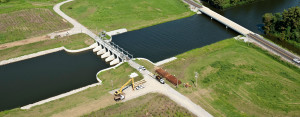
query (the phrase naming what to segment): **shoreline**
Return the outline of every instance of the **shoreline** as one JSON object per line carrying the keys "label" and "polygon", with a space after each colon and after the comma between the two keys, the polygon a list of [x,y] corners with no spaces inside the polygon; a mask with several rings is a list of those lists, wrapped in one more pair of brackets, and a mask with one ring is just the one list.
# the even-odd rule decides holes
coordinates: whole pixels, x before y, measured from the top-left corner
{"label": "shoreline", "polygon": [[0,61],[0,66],[1,66],[13,63],[18,62],[29,59],[45,55],[49,54],[63,50],[69,53],[77,53],[85,51],[92,49],[95,45],[95,43],[93,44],[88,47],[83,48],[75,50],[71,50],[64,47],[65,46],[51,49],[38,52],[26,55],[25,55],[18,57],[12,58],[5,60]]}
{"label": "shoreline", "polygon": [[137,60],[135,59],[140,60],[145,60],[151,63],[155,66],[160,66],[167,63],[171,62],[177,59],[177,57],[173,56],[175,57],[169,57],[171,58],[164,59],[155,63],[154,63],[150,60],[146,58],[135,58],[132,60]]}

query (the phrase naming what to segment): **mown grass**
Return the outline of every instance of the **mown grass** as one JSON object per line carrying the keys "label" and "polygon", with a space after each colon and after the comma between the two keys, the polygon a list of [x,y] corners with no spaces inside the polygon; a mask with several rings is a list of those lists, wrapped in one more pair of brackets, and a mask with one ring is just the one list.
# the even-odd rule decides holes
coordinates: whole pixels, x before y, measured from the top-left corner
{"label": "mown grass", "polygon": [[52,9],[53,6],[58,3],[63,1],[65,0],[9,0],[9,2],[1,4],[0,5],[0,14],[13,12],[16,11],[27,9],[37,8],[41,8]]}
{"label": "mown grass", "polygon": [[[0,117],[20,117],[24,116],[41,117],[57,115],[58,116],[79,116],[75,114],[85,114],[90,113],[99,109],[117,103],[113,100],[113,96],[111,94],[107,93],[113,89],[121,88],[120,87],[129,80],[130,73],[134,72],[138,73],[138,71],[130,67],[128,63],[124,63],[115,69],[112,69],[101,73],[97,75],[102,81],[102,85],[94,87],[88,89],[70,96],[41,105],[32,108],[28,110],[22,110],[18,108],[10,110],[0,112]],[[143,76],[139,75],[135,80],[136,81],[141,80]],[[113,87],[111,86],[113,81]],[[70,113],[64,113],[69,112]]]}
{"label": "mown grass", "polygon": [[116,104],[99,110],[86,115],[83,117],[93,117],[97,116],[106,117],[110,117],[114,116],[114,117],[118,116],[127,117],[134,117],[151,116],[172,117],[185,117],[196,116],[194,115],[184,108],[178,105],[167,97],[161,94],[153,93],[155,94],[148,94],[126,102]]}
{"label": "mown grass", "polygon": [[94,40],[92,39],[88,36],[84,34],[77,34],[67,37],[54,39],[48,40],[43,41],[29,44],[5,49],[4,50],[0,50],[0,61],[2,60],[6,60],[8,59],[17,57],[42,51],[55,48],[64,46],[65,47],[68,49],[80,49],[88,46],[94,43]]}
{"label": "mown grass", "polygon": [[[183,83],[189,83],[194,85],[190,88],[180,87],[176,89],[190,98],[194,102],[200,105],[215,116],[300,116],[300,69],[279,59],[279,57],[272,55],[252,44],[247,44],[243,42],[232,39],[228,39],[202,48],[192,50],[177,56],[178,59],[162,66],[164,68],[169,72],[176,75]],[[195,72],[199,72],[199,77],[196,83],[195,79]]]}
{"label": "mown grass", "polygon": [[109,31],[122,28],[127,28],[128,30],[132,30],[161,23],[172,20],[189,16],[193,14],[181,0],[122,0],[124,1],[116,0],[78,0],[66,4],[62,6],[62,10],[68,15],[74,18],[87,27],[92,30],[103,29]]}
{"label": "mown grass", "polygon": [[151,72],[154,72],[154,64],[153,64],[146,60],[141,59],[139,60],[138,59],[134,60],[135,62],[143,66],[148,70]]}
{"label": "mown grass", "polygon": [[65,29],[70,28],[73,26],[71,24],[65,21],[58,15],[53,11],[53,5],[59,2],[64,1],[62,0],[10,0],[10,1],[6,3],[0,4],[0,20],[1,18],[0,27],[0,44],[11,42],[15,41],[29,38],[43,35],[56,31],[62,30]]}

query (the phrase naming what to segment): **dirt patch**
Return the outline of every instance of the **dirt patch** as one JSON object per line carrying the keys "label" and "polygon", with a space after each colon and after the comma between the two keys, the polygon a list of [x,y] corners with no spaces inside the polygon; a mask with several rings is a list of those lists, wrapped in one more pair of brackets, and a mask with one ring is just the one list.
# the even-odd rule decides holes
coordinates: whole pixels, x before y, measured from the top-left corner
{"label": "dirt patch", "polygon": [[58,113],[52,116],[55,117],[70,117],[81,116],[85,114],[90,113],[99,109],[116,103],[112,98],[114,98],[108,93],[100,99],[96,100],[86,103],[84,103],[80,105],[65,111]]}
{"label": "dirt patch", "polygon": [[46,40],[50,40],[50,38],[48,36],[44,35],[45,36],[41,36],[27,39],[13,42],[2,44],[0,44],[0,50],[2,50],[8,48],[14,47],[17,46],[24,45],[37,42]]}
{"label": "dirt patch", "polygon": [[178,105],[174,102],[165,96],[161,94],[147,94],[147,95],[122,103],[118,103],[118,104],[101,109],[86,116],[99,116],[103,117],[120,116],[135,116],[142,117],[163,116],[165,117],[170,116],[168,117],[176,116],[185,116],[183,117],[190,116],[196,116],[192,114],[189,111]]}

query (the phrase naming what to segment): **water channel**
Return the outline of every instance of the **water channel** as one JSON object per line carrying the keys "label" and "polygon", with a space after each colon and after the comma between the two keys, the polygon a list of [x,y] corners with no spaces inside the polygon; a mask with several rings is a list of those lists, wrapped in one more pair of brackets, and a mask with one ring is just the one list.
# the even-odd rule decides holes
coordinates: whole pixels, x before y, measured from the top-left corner
{"label": "water channel", "polygon": [[[147,58],[154,62],[174,56],[192,49],[202,47],[206,45],[210,44],[238,35],[237,33],[229,29],[226,30],[225,26],[214,20],[211,20],[209,16],[203,15],[195,15],[190,17],[169,22],[146,28],[139,30],[128,32],[123,34],[117,35],[113,37],[113,41],[121,47],[128,51],[136,57],[140,57]],[[256,33],[263,34],[261,27],[263,26],[262,21],[262,15],[269,12],[272,13],[281,12],[285,9],[295,6],[299,5],[299,0],[263,0],[254,3],[235,7],[224,11],[222,11],[209,7],[213,10]],[[288,44],[280,42],[277,42],[280,44],[287,48],[288,48],[300,53],[300,50],[292,47]],[[204,4],[208,7],[210,5]]]}
{"label": "water channel", "polygon": [[[100,70],[109,67],[106,63],[90,51],[88,51],[76,54],[70,54],[63,51],[60,51],[55,53],[50,54],[19,62],[10,64],[4,66],[0,66],[0,111],[23,106],[32,103],[78,88],[97,82],[95,78],[96,73]],[[185,52],[193,49],[201,47],[238,35],[238,34],[230,29],[226,29],[225,26],[210,18],[204,15],[195,15],[190,17],[177,20],[122,34],[113,36],[113,41],[121,47],[128,51],[136,57],[140,57],[147,58],[154,62],[156,62]],[[261,29],[262,24],[261,17],[265,12],[279,12],[292,6],[299,5],[299,0],[264,0],[252,4],[235,7],[224,11],[214,10],[238,23],[254,32],[262,34]]]}
{"label": "water channel", "polygon": [[14,108],[37,102],[38,101],[70,91],[78,88],[92,84],[98,82],[96,79],[96,73],[102,69],[109,67],[109,65],[107,64],[91,51],[88,51],[75,54],[71,54],[64,51],[57,52],[34,58],[2,66],[0,66],[0,111]]}

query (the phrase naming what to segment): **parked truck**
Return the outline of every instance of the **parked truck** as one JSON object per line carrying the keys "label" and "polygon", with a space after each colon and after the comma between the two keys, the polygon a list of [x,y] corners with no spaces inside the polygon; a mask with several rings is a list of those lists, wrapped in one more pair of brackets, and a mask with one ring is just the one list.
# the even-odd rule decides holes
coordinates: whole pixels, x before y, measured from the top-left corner
{"label": "parked truck", "polygon": [[149,77],[150,75],[151,77],[156,79],[157,80],[162,84],[165,84],[165,82],[163,78],[164,77],[162,77],[158,75],[152,74],[154,73],[149,73]]}

